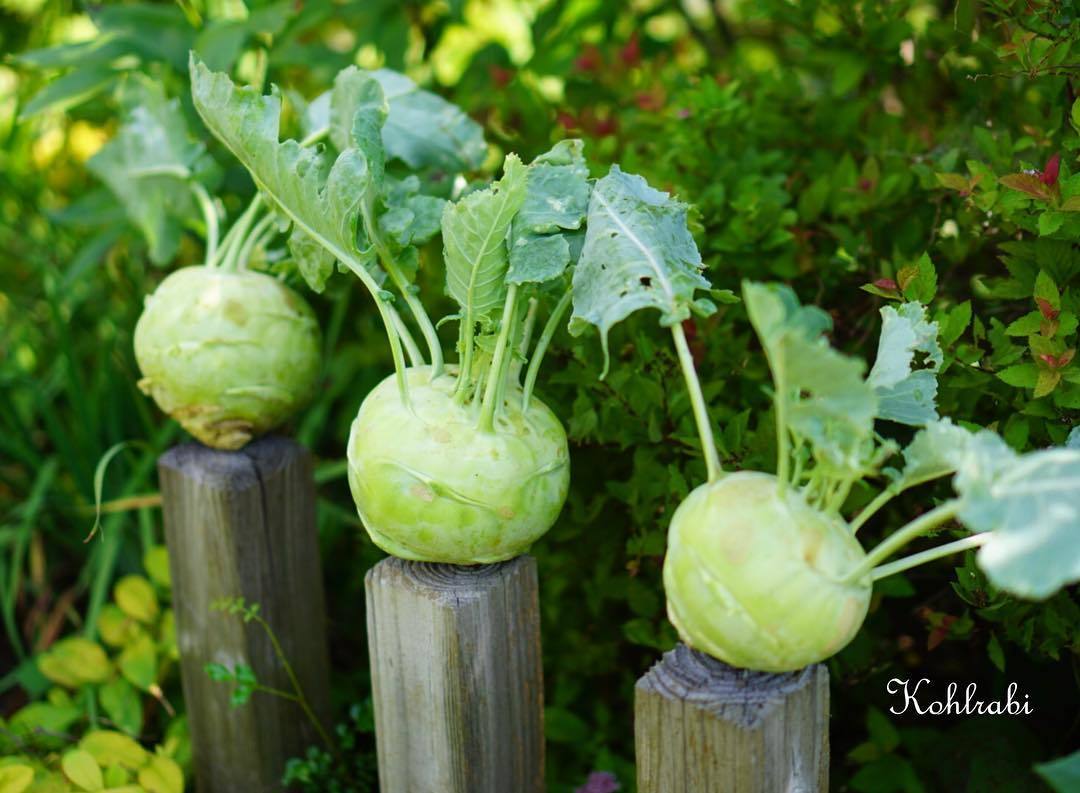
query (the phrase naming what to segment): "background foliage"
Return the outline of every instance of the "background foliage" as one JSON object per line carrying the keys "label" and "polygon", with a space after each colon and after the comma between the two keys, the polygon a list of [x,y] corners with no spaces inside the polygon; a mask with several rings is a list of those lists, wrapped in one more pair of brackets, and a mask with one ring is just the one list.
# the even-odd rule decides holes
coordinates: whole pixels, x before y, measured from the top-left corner
{"label": "background foliage", "polygon": [[[86,163],[115,130],[126,72],[146,73],[196,121],[187,92],[187,50],[243,80],[313,97],[347,64],[388,65],[449,96],[486,127],[493,167],[509,149],[531,158],[565,135],[585,137],[594,176],[616,161],[694,204],[695,231],[714,285],[732,289],[743,276],[785,281],[834,315],[836,346],[871,357],[883,300],[916,288],[938,316],[947,353],[939,397],[943,415],[999,430],[1018,451],[1062,443],[1080,414],[1080,364],[1074,361],[1080,300],[1079,5],[1071,0],[720,1],[479,0],[241,3],[237,0],[88,6],[63,0],[0,1],[0,250],[0,616],[5,642],[0,645],[0,754],[26,753],[51,766],[95,725],[133,736],[184,766],[187,750],[167,628],[167,582],[154,574],[160,534],[153,459],[181,436],[138,391],[130,337],[144,297],[167,272]],[[669,512],[703,475],[686,395],[667,337],[646,317],[613,332],[614,367],[604,382],[596,337],[558,337],[539,389],[572,435],[574,480],[564,517],[539,546],[551,791],[572,791],[598,768],[632,789],[632,683],[675,638],[664,617],[659,573]],[[1043,790],[1031,768],[1080,744],[1080,605],[1074,588],[1036,605],[993,592],[969,559],[958,557],[881,583],[861,635],[832,662],[833,789],[862,792]],[[358,525],[342,474],[346,432],[361,398],[391,367],[371,307],[345,278],[311,299],[322,317],[328,351],[322,390],[294,430],[321,460],[319,514],[341,735],[367,757],[373,751],[362,631],[362,573],[380,557]],[[772,468],[767,367],[737,304],[689,328],[727,466]],[[977,682],[995,695],[1015,680],[1036,709],[1031,718],[918,718],[889,716],[885,682],[896,676]],[[106,480],[107,514],[101,539],[86,545],[95,462],[114,444],[135,437],[148,443],[118,457]],[[73,635],[95,643],[103,666],[91,680],[64,679],[54,663]],[[234,215],[253,193],[245,172],[205,136],[221,172],[218,194]],[[917,513],[933,494],[923,490],[874,518],[878,530]],[[169,267],[200,260],[197,238],[180,233]],[[331,760],[316,751],[293,779],[318,779]],[[153,656],[153,667],[131,667],[131,642]],[[352,789],[367,789],[371,763],[358,762]],[[140,599],[120,595],[131,574],[141,576]],[[437,267],[426,295],[441,294]]]}

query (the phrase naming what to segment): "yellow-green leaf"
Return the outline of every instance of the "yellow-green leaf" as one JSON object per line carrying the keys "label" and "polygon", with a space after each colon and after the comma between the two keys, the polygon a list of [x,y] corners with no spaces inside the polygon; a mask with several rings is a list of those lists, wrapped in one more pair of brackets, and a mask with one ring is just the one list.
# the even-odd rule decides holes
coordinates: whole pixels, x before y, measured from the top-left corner
{"label": "yellow-green leaf", "polygon": [[82,709],[70,704],[56,704],[49,702],[35,702],[27,705],[18,711],[10,720],[9,727],[14,733],[19,734],[39,731],[46,733],[56,734],[65,732],[71,725],[83,715]]}
{"label": "yellow-green leaf", "polygon": [[157,670],[157,655],[156,646],[150,636],[143,634],[124,649],[118,659],[121,672],[125,678],[138,688],[146,690],[156,682]]}
{"label": "yellow-green leaf", "polygon": [[117,677],[102,686],[99,690],[99,698],[102,706],[111,721],[122,731],[133,736],[137,736],[141,733],[143,722],[142,702],[135,688],[124,677]]}
{"label": "yellow-green leaf", "polygon": [[1064,200],[1059,209],[1066,212],[1080,212],[1080,195],[1074,195]]}
{"label": "yellow-green leaf", "polygon": [[183,793],[184,784],[182,771],[177,763],[168,757],[161,755],[155,755],[146,766],[140,770],[138,776],[139,784],[146,789],[147,793]]}
{"label": "yellow-green leaf", "polygon": [[110,765],[105,769],[104,776],[105,785],[110,789],[128,785],[132,779],[132,775],[130,771],[119,765]]}
{"label": "yellow-green leaf", "polygon": [[1040,369],[1033,396],[1039,398],[1047,395],[1053,392],[1056,388],[1060,381],[1062,376],[1060,371],[1048,369]]}
{"label": "yellow-green leaf", "polygon": [[75,785],[83,791],[100,791],[104,787],[104,783],[100,767],[91,754],[82,749],[74,749],[64,754],[61,760],[61,767],[66,777]]}
{"label": "yellow-green leaf", "polygon": [[106,644],[113,647],[120,647],[132,640],[138,633],[139,629],[138,624],[133,618],[129,616],[115,604],[109,603],[104,606],[97,620],[97,628],[102,641]]}
{"label": "yellow-green leaf", "polygon": [[156,545],[147,550],[143,559],[143,564],[151,581],[164,588],[171,588],[171,580],[167,550],[164,545]]}
{"label": "yellow-green leaf", "polygon": [[939,184],[946,188],[962,192],[969,191],[970,187],[969,180],[960,174],[954,173],[936,173],[935,175]]}
{"label": "yellow-green leaf", "polygon": [[136,575],[128,575],[118,581],[114,589],[114,598],[118,606],[124,613],[141,622],[151,623],[157,618],[159,611],[158,601],[152,585],[146,578]]}
{"label": "yellow-green leaf", "polygon": [[17,764],[0,767],[0,793],[24,793],[34,780],[34,772],[32,768],[25,765]]}
{"label": "yellow-green leaf", "polygon": [[90,753],[100,766],[119,765],[132,770],[142,767],[150,757],[150,753],[130,737],[116,731],[96,730],[86,734],[79,743],[79,747]]}
{"label": "yellow-green leaf", "polygon": [[75,688],[87,683],[100,683],[109,678],[111,666],[103,648],[97,643],[81,637],[71,637],[58,642],[38,658],[37,664],[40,671],[46,678],[60,685]]}
{"label": "yellow-green leaf", "polygon": [[173,660],[179,660],[179,651],[177,641],[174,611],[171,609],[166,609],[163,613],[160,623],[158,639],[162,653]]}

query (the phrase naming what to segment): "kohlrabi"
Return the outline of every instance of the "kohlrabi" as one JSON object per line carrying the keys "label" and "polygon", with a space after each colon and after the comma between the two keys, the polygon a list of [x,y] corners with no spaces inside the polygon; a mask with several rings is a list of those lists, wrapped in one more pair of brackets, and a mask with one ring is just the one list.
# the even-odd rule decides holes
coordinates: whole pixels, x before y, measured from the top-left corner
{"label": "kohlrabi", "polygon": [[[385,550],[403,558],[466,564],[492,562],[521,554],[556,521],[568,491],[569,465],[565,431],[551,411],[532,395],[539,363],[570,302],[566,273],[580,246],[589,190],[580,142],[564,142],[527,167],[513,154],[506,158],[502,179],[488,188],[469,191],[452,203],[425,192],[426,169],[477,168],[486,150],[475,124],[452,106],[397,76],[349,69],[339,75],[332,92],[309,106],[307,117],[327,117],[334,156],[291,140],[279,141],[280,98],[236,87],[224,76],[192,63],[194,103],[207,124],[247,168],[278,215],[291,228],[289,246],[310,285],[320,289],[336,264],[355,274],[374,297],[390,343],[396,371],[365,398],[354,421],[348,444],[349,481],[359,514],[372,539]],[[457,304],[459,365],[446,366],[434,324],[420,301],[414,281],[422,245],[442,230],[447,290]],[[534,346],[533,332],[542,306],[551,310]],[[413,341],[406,318],[421,331],[425,351]],[[403,176],[402,165],[422,172]],[[402,302],[408,316],[397,314]]]}
{"label": "kohlrabi", "polygon": [[287,420],[312,395],[320,365],[320,333],[313,313],[301,297],[274,278],[246,269],[253,251],[273,234],[272,218],[257,219],[258,201],[244,213],[219,245],[220,211],[203,182],[213,180],[213,167],[200,144],[192,142],[178,101],[167,99],[158,84],[133,76],[122,93],[126,120],[116,135],[90,161],[90,169],[108,184],[148,242],[151,259],[167,262],[175,253],[183,226],[195,226],[191,216],[201,209],[202,228],[207,240],[205,266],[183,268],[167,277],[149,298],[135,329],[135,354],[142,376],[139,386],[198,440],[216,448],[235,449]]}
{"label": "kohlrabi", "polygon": [[139,387],[196,438],[214,448],[235,449],[286,421],[311,397],[320,366],[320,332],[312,311],[298,294],[268,275],[242,269],[232,270],[210,267],[185,267],[168,276],[149,297],[135,330],[135,355],[142,374]]}
{"label": "kohlrabi", "polygon": [[[777,473],[722,471],[703,397],[681,324],[694,313],[708,314],[713,306],[695,295],[708,288],[698,252],[687,228],[684,206],[616,167],[592,188],[584,247],[574,273],[574,326],[596,325],[605,341],[609,327],[639,308],[657,308],[673,335],[702,442],[708,481],[692,491],[672,516],[663,574],[670,619],[687,645],[734,665],[772,672],[793,670],[831,656],[851,640],[865,619],[874,580],[957,551],[980,547],[977,560],[994,585],[1022,596],[1045,597],[1080,576],[1080,450],[1062,448],[1017,455],[991,431],[970,432],[936,416],[936,372],[942,361],[935,325],[918,302],[882,309],[883,327],[875,366],[866,377],[864,363],[832,351],[823,335],[832,327],[827,313],[800,305],[790,287],[744,283],[743,299],[772,371],[778,454]],[[891,498],[913,486],[952,474],[956,497],[928,509],[867,554],[854,533]],[[887,564],[883,562],[905,544],[934,530],[953,528],[956,521],[975,533]],[[902,469],[882,468],[899,447],[878,434],[877,420],[923,427],[904,451]],[[883,475],[889,484],[849,522],[842,513],[853,486]]]}

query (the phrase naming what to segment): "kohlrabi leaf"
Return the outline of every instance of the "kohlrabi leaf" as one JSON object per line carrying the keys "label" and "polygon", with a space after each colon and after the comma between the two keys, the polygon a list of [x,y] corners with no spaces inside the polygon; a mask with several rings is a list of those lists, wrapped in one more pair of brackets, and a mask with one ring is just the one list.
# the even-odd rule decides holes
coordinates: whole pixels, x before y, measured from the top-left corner
{"label": "kohlrabi leaf", "polygon": [[373,252],[358,242],[360,207],[372,187],[372,174],[367,157],[357,147],[347,148],[331,166],[319,147],[301,147],[296,140],[279,141],[281,102],[277,93],[265,96],[251,88],[235,86],[226,74],[212,72],[193,56],[190,69],[194,104],[209,129],[237,158],[247,169],[263,194],[278,213],[291,224],[290,247],[305,278],[314,290],[321,290],[327,276],[327,256],[317,253],[316,245],[324,249],[335,260],[354,268],[367,267],[375,278],[380,276]]}
{"label": "kohlrabi leaf", "polygon": [[441,219],[447,278],[447,292],[460,305],[463,321],[471,333],[473,323],[487,319],[502,306],[505,294],[508,257],[506,241],[514,217],[525,199],[527,169],[516,155],[510,153],[505,160],[503,177],[489,188],[471,193],[455,203],[446,205]]}
{"label": "kohlrabi leaf", "polygon": [[651,188],[642,177],[625,173],[613,165],[611,171],[594,185],[589,203],[585,241],[573,277],[573,304],[572,331],[579,333],[586,323],[598,327],[607,361],[607,335],[612,326],[640,308],[654,308],[660,311],[661,324],[668,326],[685,320],[695,308],[695,290],[709,288],[710,284],[702,274],[702,260],[687,226],[686,206],[660,191]]}
{"label": "kohlrabi leaf", "polygon": [[1065,445],[1068,448],[1080,449],[1080,426],[1074,426],[1067,437]]}
{"label": "kohlrabi leaf", "polygon": [[330,114],[329,133],[331,141],[340,152],[355,145],[356,137],[365,142],[362,149],[378,151],[377,157],[383,162],[378,166],[373,166],[372,170],[384,170],[385,154],[381,141],[382,129],[388,117],[388,104],[380,83],[372,77],[371,73],[350,66],[335,77],[334,87],[330,93]]}
{"label": "kohlrabi leaf", "polygon": [[[944,360],[938,341],[938,325],[927,319],[925,309],[920,303],[911,302],[901,305],[898,309],[888,306],[881,308],[882,323],[877,358],[866,380],[878,395],[878,417],[913,426],[922,426],[937,419],[936,403],[937,387],[936,374]],[[918,352],[924,357],[919,361],[915,360]]]}
{"label": "kohlrabi leaf", "polygon": [[550,151],[536,158],[529,166],[525,201],[513,222],[510,243],[510,264],[507,279],[510,283],[540,283],[559,277],[571,261],[571,246],[563,232],[580,229],[585,219],[589,202],[588,170],[584,160],[582,141],[566,140],[560,142]]}
{"label": "kohlrabi leaf", "polygon": [[903,452],[904,464],[902,471],[889,470],[885,472],[893,479],[892,489],[900,491],[953,473],[964,458],[966,447],[973,435],[968,430],[955,425],[946,418],[928,424],[918,432]]}
{"label": "kohlrabi leaf", "polygon": [[877,400],[872,388],[863,379],[864,363],[832,350],[824,335],[831,327],[831,318],[817,307],[801,306],[795,293],[786,285],[743,282],[743,297],[749,316],[765,350],[775,385],[775,408],[794,437],[809,441],[819,464],[824,464],[831,474],[856,475],[863,473],[873,453],[873,424],[877,409]]}
{"label": "kohlrabi leaf", "polygon": [[486,158],[487,148],[482,128],[458,107],[434,93],[420,89],[409,77],[387,69],[377,69],[371,75],[380,82],[390,106],[390,112],[383,134],[388,154],[403,161],[413,169],[438,168],[451,173],[457,173],[478,168]]}
{"label": "kohlrabi leaf", "polygon": [[164,264],[176,254],[184,222],[198,215],[189,183],[205,150],[201,144],[193,142],[178,100],[169,100],[159,83],[133,75],[124,86],[121,97],[125,110],[124,121],[115,135],[88,161],[88,167],[118,197],[128,216],[147,240],[151,260]]}
{"label": "kohlrabi leaf", "polygon": [[[1041,450],[1018,457],[1002,445],[989,444],[981,453],[996,455],[998,459],[977,465],[980,476],[957,476],[955,484],[962,500],[959,520],[975,532],[992,532],[990,539],[978,550],[977,561],[995,586],[1020,596],[1039,599],[1048,597],[1062,587],[1080,580],[1080,451],[1066,448]],[[988,481],[983,476],[993,472]]]}
{"label": "kohlrabi leaf", "polygon": [[333,90],[320,96],[305,106],[302,118],[305,135],[329,126],[331,139],[339,150],[348,143],[357,92],[366,81],[374,79],[381,87],[389,111],[381,134],[387,157],[401,160],[413,170],[436,168],[454,174],[478,168],[484,161],[487,151],[482,128],[460,109],[436,94],[421,89],[408,77],[388,69],[368,71],[350,67],[338,74]]}

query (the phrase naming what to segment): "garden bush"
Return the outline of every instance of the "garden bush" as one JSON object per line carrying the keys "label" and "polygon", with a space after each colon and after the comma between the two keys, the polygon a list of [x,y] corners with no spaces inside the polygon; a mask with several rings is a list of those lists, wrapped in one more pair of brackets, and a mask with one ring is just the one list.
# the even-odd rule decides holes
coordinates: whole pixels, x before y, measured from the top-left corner
{"label": "garden bush", "polygon": [[[204,128],[190,97],[188,50],[241,83],[278,88],[295,109],[324,91],[346,66],[394,68],[459,105],[482,127],[490,148],[467,172],[476,181],[492,177],[509,151],[529,162],[564,138],[582,138],[592,177],[616,163],[690,204],[689,222],[712,286],[737,291],[741,279],[783,282],[831,316],[833,347],[872,361],[882,306],[918,300],[939,325],[938,409],[969,429],[992,428],[1018,453],[1065,444],[1080,414],[1080,365],[1075,361],[1080,265],[1080,7],[1052,0],[688,1],[511,0],[114,3],[88,7],[62,0],[0,0],[0,219],[0,534],[0,755],[19,754],[63,774],[65,753],[82,748],[107,776],[110,764],[95,754],[94,729],[128,734],[186,768],[181,695],[168,661],[167,584],[155,576],[161,532],[153,469],[156,456],[184,434],[140,393],[132,336],[145,299],[174,268],[203,263],[199,208],[160,185],[148,192],[116,179],[108,148],[152,107],[181,119],[199,149],[188,163],[234,218],[256,192],[247,171]],[[563,515],[534,548],[540,571],[550,790],[569,792],[605,771],[633,790],[633,683],[677,638],[665,615],[661,574],[671,514],[706,474],[691,406],[668,333],[649,315],[634,315],[611,331],[609,374],[596,335],[558,332],[536,390],[567,427],[573,475]],[[832,789],[866,792],[1052,790],[1035,766],[1066,754],[1079,743],[1080,606],[1074,586],[1039,602],[1015,599],[990,584],[969,551],[877,583],[863,629],[830,663]],[[289,428],[315,454],[336,705],[352,750],[367,758],[337,775],[367,790],[374,747],[366,716],[370,691],[361,623],[362,573],[381,556],[357,520],[347,482],[346,441],[360,402],[392,369],[378,314],[349,278],[332,278],[321,294],[305,293],[323,327],[323,370],[314,397]],[[723,301],[716,312],[684,324],[725,467],[773,471],[777,453],[768,364],[742,303]],[[894,716],[885,683],[895,676],[970,681],[991,692],[1017,680],[1037,711],[1027,718]],[[150,678],[125,673],[128,641],[113,642],[119,611],[134,620],[156,658]],[[416,276],[435,318],[454,313],[435,249]],[[901,498],[866,524],[866,546],[912,516]],[[76,680],[56,671],[75,650],[102,661],[100,675]],[[324,779],[335,764],[317,751],[290,767],[294,780]],[[133,575],[151,587],[154,616],[124,597]],[[145,439],[117,456],[101,482],[95,463],[118,442]],[[105,498],[100,536],[86,544],[96,488]],[[251,267],[278,272],[289,258],[260,248]],[[866,505],[873,491],[856,485],[846,499],[851,511]],[[927,485],[918,503],[948,494],[947,486]],[[114,765],[134,780],[143,764]]]}

